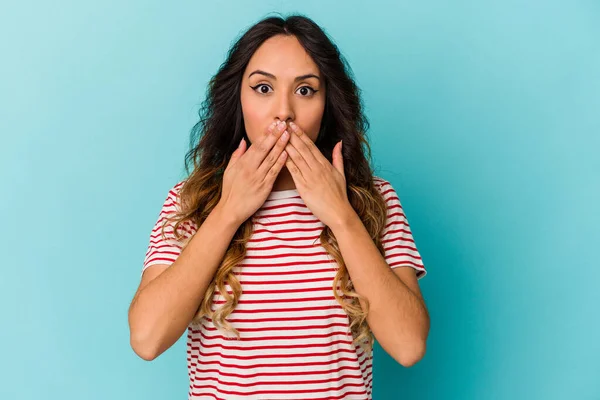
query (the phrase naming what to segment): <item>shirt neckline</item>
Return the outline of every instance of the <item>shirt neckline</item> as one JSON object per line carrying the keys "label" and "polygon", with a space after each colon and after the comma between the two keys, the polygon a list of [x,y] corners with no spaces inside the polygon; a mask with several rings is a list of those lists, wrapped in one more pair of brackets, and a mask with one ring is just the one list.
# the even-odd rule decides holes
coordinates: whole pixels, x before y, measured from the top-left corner
{"label": "shirt neckline", "polygon": [[275,191],[271,191],[266,200],[284,199],[291,198],[295,197],[299,195],[297,188],[292,189]]}

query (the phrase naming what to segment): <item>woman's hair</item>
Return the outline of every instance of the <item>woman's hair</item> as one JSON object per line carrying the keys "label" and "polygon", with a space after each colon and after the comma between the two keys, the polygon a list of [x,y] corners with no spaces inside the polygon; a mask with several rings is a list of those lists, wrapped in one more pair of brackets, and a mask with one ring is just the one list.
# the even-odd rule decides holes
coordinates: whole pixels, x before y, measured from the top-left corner
{"label": "woman's hair", "polygon": [[[184,247],[190,242],[183,227],[183,236],[179,232],[179,226],[189,220],[199,227],[218,203],[221,197],[223,174],[233,152],[243,137],[248,142],[245,130],[241,105],[241,85],[243,74],[254,52],[268,39],[276,35],[288,35],[296,37],[307,53],[312,57],[324,79],[326,87],[326,100],[319,134],[315,143],[330,163],[332,150],[336,143],[343,139],[343,155],[348,199],[382,255],[384,251],[380,238],[386,222],[386,202],[374,183],[370,164],[371,150],[365,136],[370,124],[364,115],[360,92],[352,77],[351,69],[337,47],[314,21],[302,15],[293,15],[286,18],[268,17],[249,28],[232,46],[215,76],[211,78],[207,90],[207,96],[199,112],[200,120],[192,128],[189,150],[185,157],[185,167],[189,175],[180,189],[180,211],[167,220],[174,221],[175,238],[182,241]],[[234,267],[244,259],[248,242],[253,231],[252,218],[248,218],[237,230],[206,292],[203,300],[192,322],[199,322],[205,316],[211,319],[217,328],[232,332],[239,338],[239,332],[225,320],[235,308],[243,289],[233,271]],[[337,242],[330,228],[326,225],[320,235],[320,243],[339,265],[332,287],[334,295],[349,317],[353,343],[358,344],[368,351],[372,351],[374,339],[366,320],[369,307],[367,299],[355,292]],[[213,311],[211,305],[216,290],[225,298],[225,304]],[[227,293],[226,283],[231,286],[232,294]],[[336,290],[339,282],[342,294]],[[364,301],[364,310],[359,301]]]}

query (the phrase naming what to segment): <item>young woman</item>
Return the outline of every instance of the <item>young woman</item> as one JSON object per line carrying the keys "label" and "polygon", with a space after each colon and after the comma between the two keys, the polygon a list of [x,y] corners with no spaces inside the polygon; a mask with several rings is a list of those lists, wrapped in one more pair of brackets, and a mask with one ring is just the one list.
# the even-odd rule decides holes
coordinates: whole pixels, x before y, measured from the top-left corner
{"label": "young woman", "polygon": [[211,80],[199,123],[192,130],[193,145],[184,161],[190,176],[171,187],[151,235],[140,284],[128,311],[132,348],[142,359],[153,360],[174,344],[187,329],[187,357],[190,399],[370,399],[372,395],[372,348],[374,339],[400,364],[410,367],[424,355],[429,328],[429,317],[417,280],[427,274],[396,192],[388,181],[373,174],[370,164],[370,148],[365,136],[369,123],[363,114],[359,91],[339,50],[313,21],[303,16],[269,17],[250,28],[232,47],[224,64]]}

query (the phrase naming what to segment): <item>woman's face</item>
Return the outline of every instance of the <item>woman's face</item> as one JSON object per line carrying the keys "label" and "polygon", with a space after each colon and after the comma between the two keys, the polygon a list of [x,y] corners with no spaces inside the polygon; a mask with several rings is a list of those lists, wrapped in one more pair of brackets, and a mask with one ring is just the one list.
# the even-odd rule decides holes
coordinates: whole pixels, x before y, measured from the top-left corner
{"label": "woman's face", "polygon": [[325,86],[317,66],[294,36],[276,35],[267,40],[259,47],[250,60],[243,76],[241,92],[241,103],[246,133],[251,143],[258,143],[268,134],[267,128],[274,121],[295,122],[314,142],[318,136],[325,103]]}

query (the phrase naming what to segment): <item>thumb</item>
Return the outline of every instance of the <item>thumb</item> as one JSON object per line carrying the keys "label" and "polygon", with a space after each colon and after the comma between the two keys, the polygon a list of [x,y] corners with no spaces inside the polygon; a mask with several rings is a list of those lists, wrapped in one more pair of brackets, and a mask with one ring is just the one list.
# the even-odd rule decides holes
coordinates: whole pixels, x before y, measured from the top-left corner
{"label": "thumb", "polygon": [[343,161],[342,146],[342,141],[339,142],[341,143],[336,144],[332,152],[332,156],[333,166],[345,177]]}

